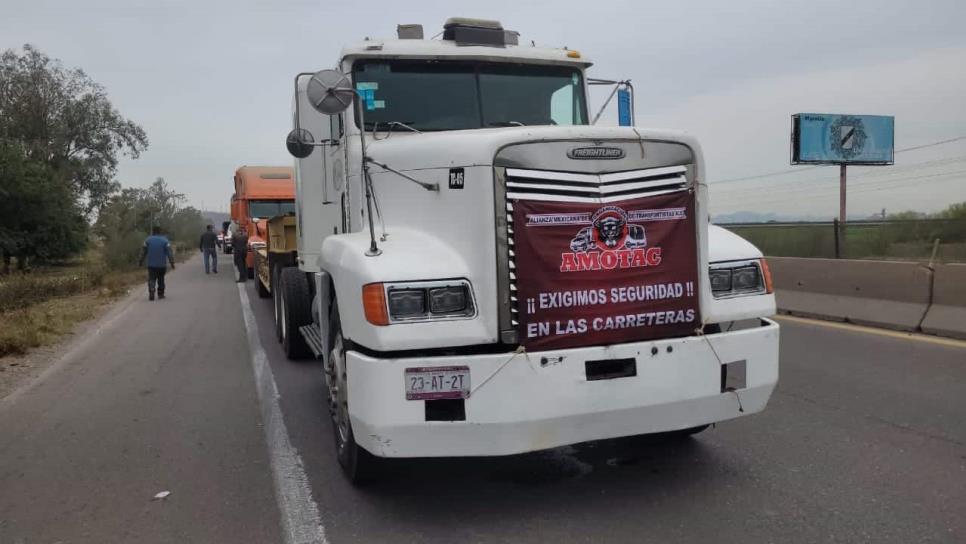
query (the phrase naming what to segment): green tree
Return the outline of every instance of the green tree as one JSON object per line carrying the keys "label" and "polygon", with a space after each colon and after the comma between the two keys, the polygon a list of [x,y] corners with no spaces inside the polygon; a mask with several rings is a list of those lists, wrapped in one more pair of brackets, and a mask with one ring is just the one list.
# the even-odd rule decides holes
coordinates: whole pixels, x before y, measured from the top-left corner
{"label": "green tree", "polygon": [[83,202],[87,214],[97,211],[118,188],[115,177],[119,156],[126,155],[136,158],[148,145],[147,136],[141,127],[121,115],[110,102],[104,88],[79,69],[69,69],[30,45],[24,45],[22,53],[9,49],[0,56],[0,139],[19,142],[23,145],[28,158],[47,165],[50,174],[69,183],[75,194],[75,200]]}
{"label": "green tree", "polygon": [[185,247],[194,247],[203,228],[203,217],[197,209],[184,206],[185,196],[169,187],[164,178],[159,178],[146,189],[127,188],[114,195],[103,205],[94,229],[104,242],[104,248],[108,264],[115,267],[128,266],[136,261],[138,251],[151,226],[157,225],[175,242]]}
{"label": "green tree", "polygon": [[2,256],[4,273],[9,272],[12,257],[17,257],[18,268],[25,269],[31,259],[50,260],[63,259],[79,252],[86,246],[88,229],[83,211],[68,183],[51,173],[47,165],[29,158],[21,145],[0,140],[0,252]]}
{"label": "green tree", "polygon": [[938,218],[949,219],[959,219],[966,220],[966,202],[961,202],[952,204],[942,211],[938,213]]}

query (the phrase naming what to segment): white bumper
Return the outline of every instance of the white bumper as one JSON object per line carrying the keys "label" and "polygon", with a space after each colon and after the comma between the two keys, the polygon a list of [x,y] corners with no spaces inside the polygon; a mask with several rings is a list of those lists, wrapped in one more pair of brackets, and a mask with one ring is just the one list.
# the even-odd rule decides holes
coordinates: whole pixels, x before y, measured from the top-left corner
{"label": "white bumper", "polygon": [[[594,440],[683,429],[755,413],[763,410],[778,380],[779,329],[775,321],[763,320],[760,327],[704,336],[524,354],[509,353],[388,359],[375,358],[351,350],[347,355],[350,417],[356,441],[367,450],[381,457],[425,457],[509,455]],[[404,368],[469,365],[473,392],[465,402],[465,421],[426,421],[425,401],[406,401],[404,387]],[[586,379],[585,361],[631,357],[636,359],[636,376],[594,381]],[[744,360],[746,367],[746,387],[733,392],[721,393],[721,365]]]}

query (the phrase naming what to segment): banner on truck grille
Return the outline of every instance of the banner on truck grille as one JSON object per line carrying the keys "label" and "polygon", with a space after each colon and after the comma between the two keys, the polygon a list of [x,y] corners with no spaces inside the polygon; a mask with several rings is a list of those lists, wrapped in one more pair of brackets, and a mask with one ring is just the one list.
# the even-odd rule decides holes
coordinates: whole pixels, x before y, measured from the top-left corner
{"label": "banner on truck grille", "polygon": [[514,200],[512,217],[520,342],[530,351],[627,342],[688,335],[699,326],[697,255],[693,196],[689,190],[675,193],[638,198],[607,204]]}

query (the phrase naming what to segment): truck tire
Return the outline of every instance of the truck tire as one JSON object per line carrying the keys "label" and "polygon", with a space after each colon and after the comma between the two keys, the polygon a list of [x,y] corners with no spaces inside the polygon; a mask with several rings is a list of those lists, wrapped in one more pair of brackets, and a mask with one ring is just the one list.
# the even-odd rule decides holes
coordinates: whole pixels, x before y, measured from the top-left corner
{"label": "truck tire", "polygon": [[271,285],[273,286],[272,293],[274,309],[274,313],[275,335],[278,342],[281,343],[283,339],[281,325],[282,320],[281,315],[281,286],[280,288],[282,266],[276,264],[272,270],[272,281]]}
{"label": "truck tire", "polygon": [[375,479],[378,473],[380,459],[364,449],[355,441],[348,409],[348,397],[346,361],[345,355],[346,347],[341,328],[337,305],[334,303],[331,312],[329,338],[331,339],[330,350],[325,359],[325,371],[329,394],[329,409],[332,420],[332,425],[337,458],[342,472],[353,485],[358,485]]}
{"label": "truck tire", "polygon": [[294,360],[306,358],[310,355],[309,349],[299,331],[300,327],[311,323],[311,312],[310,308],[311,300],[308,283],[304,273],[295,267],[286,267],[281,270],[280,278],[281,306],[280,311],[282,335],[282,346],[288,358]]}

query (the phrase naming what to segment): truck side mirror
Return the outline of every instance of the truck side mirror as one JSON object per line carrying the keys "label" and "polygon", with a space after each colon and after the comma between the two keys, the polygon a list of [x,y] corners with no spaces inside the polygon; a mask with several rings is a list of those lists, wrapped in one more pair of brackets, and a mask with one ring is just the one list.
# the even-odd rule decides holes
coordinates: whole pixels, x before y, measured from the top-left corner
{"label": "truck side mirror", "polygon": [[307,129],[293,129],[288,135],[286,139],[286,146],[288,151],[293,157],[301,159],[308,157],[312,152],[314,148],[314,137]]}

